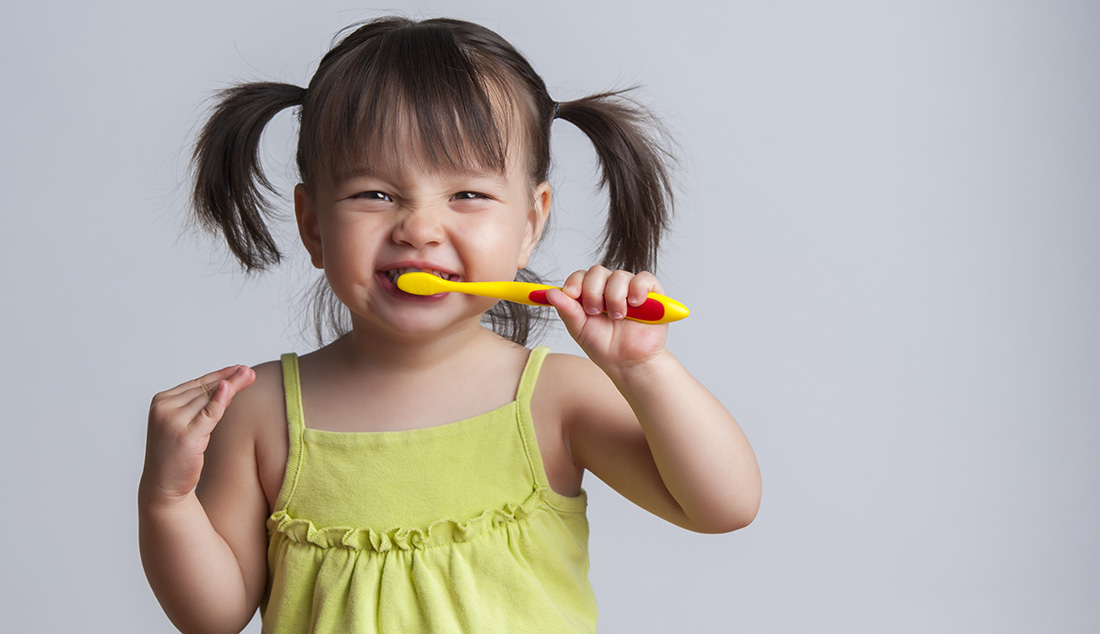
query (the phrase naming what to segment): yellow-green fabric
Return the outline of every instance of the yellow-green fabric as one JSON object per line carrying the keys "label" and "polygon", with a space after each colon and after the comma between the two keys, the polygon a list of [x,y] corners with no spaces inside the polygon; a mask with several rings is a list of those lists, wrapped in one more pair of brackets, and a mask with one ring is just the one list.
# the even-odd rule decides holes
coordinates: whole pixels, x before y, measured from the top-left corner
{"label": "yellow-green fabric", "polygon": [[264,632],[272,634],[315,632],[394,633],[425,632],[555,632],[594,632],[597,612],[588,578],[586,494],[570,498],[553,492],[546,477],[532,424],[529,402],[547,349],[540,347],[531,352],[514,402],[484,414],[440,426],[406,431],[367,433],[331,432],[307,428],[303,415],[297,356],[282,356],[290,443],[286,474],[275,510],[268,520],[268,585],[261,607]]}

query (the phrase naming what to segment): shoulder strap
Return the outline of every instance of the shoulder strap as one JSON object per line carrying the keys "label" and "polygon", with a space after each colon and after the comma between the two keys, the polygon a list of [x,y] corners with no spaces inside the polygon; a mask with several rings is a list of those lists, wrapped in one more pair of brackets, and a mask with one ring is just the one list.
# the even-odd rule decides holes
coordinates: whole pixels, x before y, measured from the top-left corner
{"label": "shoulder strap", "polygon": [[288,423],[292,436],[299,435],[304,427],[304,411],[302,405],[298,360],[297,354],[288,353],[281,356],[283,375],[284,390]]}
{"label": "shoulder strap", "polygon": [[548,347],[538,346],[531,352],[521,380],[517,398],[518,426],[535,488],[553,508],[560,512],[584,513],[587,503],[587,496],[583,489],[577,496],[567,497],[556,493],[550,485],[542,459],[530,406],[530,402],[543,362],[550,351]]}
{"label": "shoulder strap", "polygon": [[522,441],[534,487],[538,489],[549,490],[549,484],[545,471],[534,427],[530,404],[540,370],[550,348],[539,346],[531,351],[521,378],[516,398],[517,412],[517,425]]}
{"label": "shoulder strap", "polygon": [[549,351],[549,348],[542,346],[538,346],[531,351],[527,362],[521,377],[517,392],[516,399],[521,405],[526,406],[530,403],[541,367],[545,358]]}
{"label": "shoulder strap", "polygon": [[288,426],[289,453],[283,483],[274,510],[285,510],[295,490],[301,469],[304,427],[304,417],[297,355],[293,353],[282,354],[281,359]]}

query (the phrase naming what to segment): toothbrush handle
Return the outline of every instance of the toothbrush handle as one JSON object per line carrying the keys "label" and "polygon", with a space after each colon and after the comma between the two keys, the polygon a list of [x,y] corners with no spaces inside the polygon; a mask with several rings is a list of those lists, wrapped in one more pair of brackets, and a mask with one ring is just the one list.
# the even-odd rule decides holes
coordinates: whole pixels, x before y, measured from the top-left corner
{"label": "toothbrush handle", "polygon": [[[649,293],[645,301],[637,306],[628,305],[625,318],[636,321],[653,324],[667,323],[685,318],[688,314],[688,310],[684,305],[677,301],[657,293]],[[540,305],[550,305],[546,298],[547,289],[535,289],[528,294],[528,298],[532,303]]]}

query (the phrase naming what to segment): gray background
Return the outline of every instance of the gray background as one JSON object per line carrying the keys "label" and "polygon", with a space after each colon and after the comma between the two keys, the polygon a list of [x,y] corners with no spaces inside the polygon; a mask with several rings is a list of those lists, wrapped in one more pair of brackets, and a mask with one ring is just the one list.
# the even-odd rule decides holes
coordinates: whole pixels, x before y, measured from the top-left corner
{"label": "gray background", "polygon": [[[672,327],[670,345],[739,418],[758,452],[766,489],[759,519],[744,531],[722,536],[690,535],[640,511],[590,477],[593,579],[606,632],[1100,632],[1099,461],[1100,323],[1100,5],[1093,2],[713,2],[407,2],[379,8],[339,2],[132,2],[6,3],[0,28],[4,77],[0,107],[0,249],[4,416],[0,486],[6,528],[0,577],[6,631],[171,632],[143,578],[136,546],[135,490],[141,468],[148,400],[153,393],[228,363],[265,361],[286,350],[308,350],[296,295],[314,276],[299,253],[278,273],[252,280],[235,273],[217,247],[183,228],[186,153],[210,92],[234,81],[268,79],[305,84],[338,29],[392,8],[414,16],[454,15],[493,27],[526,53],[560,100],[637,82],[681,145],[679,217],[660,270],[667,291],[694,309],[690,321]],[[555,230],[544,245],[538,267],[553,277],[587,265],[603,199],[593,194],[593,151],[574,128],[555,126]],[[293,182],[291,116],[276,120],[264,143],[269,170],[285,193]],[[548,340],[559,350],[575,350],[558,332]]]}

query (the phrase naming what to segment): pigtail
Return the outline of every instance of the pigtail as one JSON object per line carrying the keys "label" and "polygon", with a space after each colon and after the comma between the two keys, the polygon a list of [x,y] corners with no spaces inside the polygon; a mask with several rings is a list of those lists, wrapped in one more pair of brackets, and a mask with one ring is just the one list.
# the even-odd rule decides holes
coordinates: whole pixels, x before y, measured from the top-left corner
{"label": "pigtail", "polygon": [[259,158],[259,144],[263,129],[276,114],[287,107],[300,106],[304,101],[305,89],[283,83],[249,83],[225,90],[218,95],[218,102],[197,140],[192,158],[194,184],[192,199],[198,221],[206,230],[223,235],[232,253],[248,271],[261,270],[280,261],[281,256],[265,223],[265,216],[271,216],[272,208],[261,188],[275,194],[276,190],[262,170]]}
{"label": "pigtail", "polygon": [[655,118],[646,110],[623,95],[628,91],[622,90],[594,95],[573,101],[555,104],[555,117],[570,122],[586,134],[595,147],[602,171],[600,186],[606,188],[610,199],[607,223],[602,237],[603,265],[609,268],[620,268],[636,272],[655,267],[661,239],[669,224],[672,211],[673,195],[668,166],[671,156],[653,133],[660,130]]}

